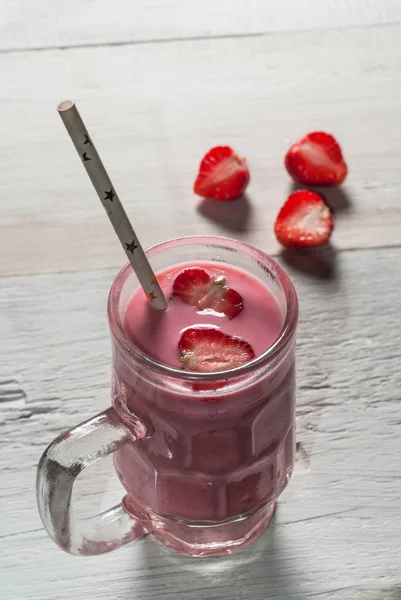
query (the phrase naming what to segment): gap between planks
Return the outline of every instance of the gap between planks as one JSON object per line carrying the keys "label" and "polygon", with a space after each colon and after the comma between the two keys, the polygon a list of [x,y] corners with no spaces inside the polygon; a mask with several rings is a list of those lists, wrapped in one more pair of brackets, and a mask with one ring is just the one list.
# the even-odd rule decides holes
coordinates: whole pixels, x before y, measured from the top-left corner
{"label": "gap between planks", "polygon": [[[22,53],[54,51],[65,51],[77,49],[110,48],[125,46],[136,46],[166,44],[191,42],[198,41],[210,41],[231,39],[260,38],[271,36],[280,35],[288,32],[285,29],[277,31],[265,31],[245,33],[220,34],[212,35],[196,35],[185,37],[159,38],[154,38],[134,40],[123,40],[103,42],[83,42],[72,44],[58,44],[46,46],[38,46],[14,48],[0,48],[0,56],[9,54]],[[325,32],[336,31],[347,29],[358,29],[391,27],[399,23],[396,21],[392,22],[378,24],[374,23],[347,26],[341,25],[324,28]],[[294,29],[289,32],[294,35],[313,32],[317,28]]]}
{"label": "gap between planks", "polygon": [[[2,274],[0,271],[0,280],[10,279],[24,277],[30,277],[51,275],[60,276],[68,274],[80,273],[85,274],[85,273],[100,272],[104,270],[104,267],[100,266],[96,267],[83,269],[63,269],[35,272],[31,273],[27,272],[12,274]],[[398,244],[394,244],[366,247],[362,248],[358,247],[337,250],[333,250],[335,254],[341,254],[357,252],[365,252],[382,249],[383,250],[389,250],[401,247],[401,242]],[[330,246],[324,246],[320,248],[302,249],[295,249],[292,253],[294,257],[310,256],[315,257],[319,260],[320,252],[323,251],[323,255],[327,249],[330,250]],[[106,268],[108,269],[116,268],[114,269],[118,270],[122,269],[126,262],[122,261],[120,265],[113,265]],[[279,259],[282,254],[278,252],[268,253],[272,258]],[[286,262],[284,259],[283,266],[285,267]]]}

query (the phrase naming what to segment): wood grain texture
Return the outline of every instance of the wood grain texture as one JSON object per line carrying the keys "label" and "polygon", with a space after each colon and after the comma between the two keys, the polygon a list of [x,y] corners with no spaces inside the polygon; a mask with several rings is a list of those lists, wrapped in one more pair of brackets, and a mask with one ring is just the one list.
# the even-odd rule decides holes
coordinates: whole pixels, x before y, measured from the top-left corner
{"label": "wood grain texture", "polygon": [[319,30],[336,27],[360,26],[401,22],[401,6],[398,0],[338,0],[334,3],[318,0],[249,0],[245,2],[238,0],[138,0],[70,0],[66,2],[59,0],[43,0],[39,3],[28,0],[0,0],[0,51],[27,48],[66,47],[91,44],[136,43],[157,40],[259,34],[281,31],[313,29]]}
{"label": "wood grain texture", "polygon": [[[4,199],[0,229],[0,276],[114,267],[123,263],[122,251],[54,108],[59,100],[69,97],[75,98],[119,193],[145,246],[173,236],[205,233],[234,235],[274,254],[278,248],[272,232],[274,219],[292,186],[283,166],[283,157],[290,143],[309,130],[323,129],[335,133],[342,145],[351,171],[343,188],[328,192],[328,199],[337,211],[334,245],[340,249],[396,245],[401,240],[401,169],[401,133],[396,124],[401,121],[401,77],[399,44],[401,25],[383,27],[322,32],[302,32],[261,37],[27,53],[0,56],[0,78],[2,87],[0,180]],[[199,201],[192,193],[192,185],[201,156],[212,144],[231,144],[249,160],[252,177],[248,198],[229,204]]]}
{"label": "wood grain texture", "polygon": [[[400,248],[348,252],[319,257],[331,261],[331,277],[320,278],[316,275],[330,274],[309,254],[295,255],[288,268],[299,292],[301,311],[297,352],[298,362],[298,460],[294,478],[280,501],[274,523],[253,547],[226,559],[188,559],[169,553],[150,538],[105,556],[76,560],[56,548],[42,529],[34,501],[35,466],[46,444],[62,431],[107,406],[110,352],[105,310],[107,292],[115,270],[29,277],[3,278],[0,282],[0,337],[3,345],[0,366],[0,454],[1,458],[0,519],[0,597],[9,600],[65,600],[95,597],[99,600],[267,600],[307,600],[317,597],[326,600],[399,600],[401,517],[400,511],[401,475],[399,429],[401,424],[399,325],[399,288],[393,284],[394,265],[401,264]],[[122,495],[109,461],[91,468],[80,483],[78,494],[83,514],[104,509]]]}

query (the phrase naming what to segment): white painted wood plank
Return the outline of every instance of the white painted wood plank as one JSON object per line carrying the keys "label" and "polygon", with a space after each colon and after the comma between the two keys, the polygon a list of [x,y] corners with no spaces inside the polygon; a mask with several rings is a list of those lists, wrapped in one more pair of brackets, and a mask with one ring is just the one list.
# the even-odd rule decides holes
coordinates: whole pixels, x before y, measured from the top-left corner
{"label": "white painted wood plank", "polygon": [[[395,125],[401,121],[401,80],[399,45],[401,26],[336,31],[292,33],[259,38],[214,40],[135,46],[24,53],[0,57],[0,79],[3,83],[0,117],[0,177],[3,199],[0,226],[0,275],[6,275],[114,267],[123,263],[123,254],[55,109],[57,102],[68,97],[75,98],[112,178],[145,246],[173,236],[207,233],[233,235],[274,253],[279,249],[272,232],[275,217],[292,184],[283,168],[283,157],[290,143],[309,130],[324,129],[336,134],[342,145],[351,171],[343,189],[328,193],[338,209],[333,244],[340,249],[400,244],[401,236],[401,130]],[[192,194],[192,186],[201,156],[212,144],[231,144],[249,161],[252,178],[247,202],[203,204]]]}
{"label": "white painted wood plank", "polygon": [[140,42],[158,40],[270,33],[280,31],[307,30],[394,23],[401,21],[401,3],[397,0],[339,0],[332,2],[317,0],[249,0],[245,2],[238,0],[139,0],[68,0],[43,0],[39,3],[28,0],[0,0],[0,50],[28,48],[65,47],[80,45]]}
{"label": "white painted wood plank", "polygon": [[[393,284],[393,266],[401,262],[400,248],[340,253],[333,261],[333,278],[319,279],[289,268],[300,295],[301,317],[298,346],[298,440],[301,444],[295,476],[281,499],[273,527],[252,547],[227,559],[207,560],[180,558],[148,539],[102,557],[75,559],[57,549],[41,528],[34,497],[35,466],[45,445],[65,428],[107,406],[110,353],[105,311],[106,295],[113,276],[113,270],[73,274],[4,278],[0,281],[1,349],[0,372],[0,445],[1,467],[0,508],[0,597],[9,600],[63,600],[92,598],[95,593],[97,600],[215,600],[223,598],[230,600],[309,600],[320,593],[325,600],[400,600],[395,584],[399,583],[401,520],[400,510],[401,476],[399,429],[401,420],[399,351],[399,289]],[[105,508],[119,497],[120,490],[109,463],[86,473],[79,494],[85,513]],[[375,588],[390,588],[387,593]]]}

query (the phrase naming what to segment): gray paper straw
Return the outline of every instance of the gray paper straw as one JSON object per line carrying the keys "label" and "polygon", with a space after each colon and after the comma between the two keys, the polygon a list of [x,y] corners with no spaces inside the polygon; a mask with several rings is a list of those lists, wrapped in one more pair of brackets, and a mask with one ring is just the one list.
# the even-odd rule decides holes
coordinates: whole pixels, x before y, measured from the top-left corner
{"label": "gray paper straw", "polygon": [[72,101],[63,101],[58,106],[58,111],[87,172],[126,254],[148,299],[155,308],[164,311],[167,307],[167,301],[135,232],[98,154],[91,138],[83,122],[75,105]]}

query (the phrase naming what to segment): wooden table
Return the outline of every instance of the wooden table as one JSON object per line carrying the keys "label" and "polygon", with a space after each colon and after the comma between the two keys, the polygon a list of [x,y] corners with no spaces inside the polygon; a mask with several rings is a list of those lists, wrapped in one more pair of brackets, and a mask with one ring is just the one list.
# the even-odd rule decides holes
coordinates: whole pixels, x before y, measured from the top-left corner
{"label": "wooden table", "polygon": [[[400,287],[401,241],[401,3],[397,0],[276,0],[135,0],[60,1],[0,0],[0,178],[2,195],[0,229],[0,468],[0,597],[9,600],[62,600],[94,598],[98,600],[263,600],[267,599],[382,600],[401,598],[401,463]],[[292,482],[280,500],[274,523],[256,544],[236,556],[214,560],[195,560],[170,554],[150,538],[101,557],[78,559],[62,553],[45,534],[37,513],[35,497],[35,467],[44,448],[58,433],[109,405],[110,346],[105,307],[109,285],[125,259],[57,115],[56,103],[69,97],[76,100],[145,246],[178,235],[210,233],[242,238],[279,257],[297,285],[301,309],[298,345],[298,457]],[[341,141],[351,171],[345,185],[327,196],[337,212],[332,249],[285,261],[273,237],[272,223],[291,186],[282,162],[289,143],[310,130],[333,131]],[[225,207],[198,201],[190,190],[200,158],[210,145],[229,143],[249,160],[252,178],[247,199]],[[107,460],[87,472],[77,488],[83,515],[104,509],[121,498],[121,489]]]}

